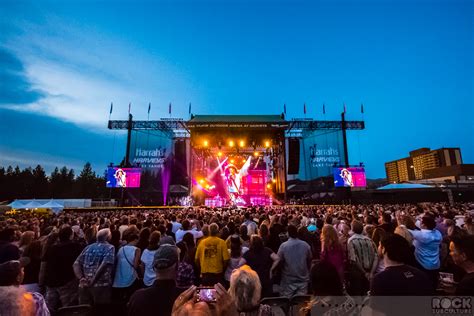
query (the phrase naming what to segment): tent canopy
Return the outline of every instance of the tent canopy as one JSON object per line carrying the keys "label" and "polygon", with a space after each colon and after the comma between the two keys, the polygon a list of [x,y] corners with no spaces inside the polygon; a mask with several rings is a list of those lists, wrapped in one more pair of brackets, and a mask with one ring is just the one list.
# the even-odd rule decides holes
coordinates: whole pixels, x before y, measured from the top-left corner
{"label": "tent canopy", "polygon": [[433,186],[426,185],[422,184],[412,183],[395,183],[393,184],[389,184],[385,186],[379,188],[376,190],[383,190],[402,189],[420,189],[433,188]]}
{"label": "tent canopy", "polygon": [[42,203],[39,202],[35,200],[34,200],[30,202],[23,206],[25,207],[22,208],[38,208],[42,207]]}
{"label": "tent canopy", "polygon": [[63,209],[64,207],[65,206],[53,200],[51,200],[45,204],[44,204],[40,207],[44,208],[59,209]]}
{"label": "tent canopy", "polygon": [[17,200],[16,200],[11,203],[7,205],[14,209],[20,209],[25,207],[25,204]]}

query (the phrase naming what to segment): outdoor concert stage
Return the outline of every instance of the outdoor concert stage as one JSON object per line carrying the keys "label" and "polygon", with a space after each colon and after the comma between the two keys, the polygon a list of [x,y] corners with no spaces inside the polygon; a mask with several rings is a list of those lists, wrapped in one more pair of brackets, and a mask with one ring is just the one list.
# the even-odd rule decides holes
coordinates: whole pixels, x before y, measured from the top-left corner
{"label": "outdoor concert stage", "polygon": [[298,188],[297,183],[308,181],[332,175],[334,166],[348,165],[346,129],[364,129],[364,121],[345,121],[343,112],[341,121],[318,121],[310,119],[300,119],[286,120],[283,115],[192,115],[189,120],[175,119],[163,119],[156,121],[134,121],[131,114],[128,121],[109,121],[109,129],[128,129],[127,147],[123,167],[138,167],[142,169],[141,192],[140,197],[160,196],[162,204],[187,204],[186,196],[192,196],[193,204],[213,206],[236,205],[234,206],[267,205],[286,200],[287,194]]}

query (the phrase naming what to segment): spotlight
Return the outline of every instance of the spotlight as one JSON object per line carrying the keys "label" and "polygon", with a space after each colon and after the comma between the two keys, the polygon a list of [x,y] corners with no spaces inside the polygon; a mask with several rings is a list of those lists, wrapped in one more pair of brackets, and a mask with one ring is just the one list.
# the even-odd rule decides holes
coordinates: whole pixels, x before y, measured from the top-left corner
{"label": "spotlight", "polygon": [[204,179],[201,179],[200,178],[199,183],[203,184],[201,183],[204,183]]}
{"label": "spotlight", "polygon": [[255,158],[256,157],[260,156],[259,155],[259,154],[256,150],[254,153]]}
{"label": "spotlight", "polygon": [[265,141],[265,143],[264,143],[266,148],[269,148],[270,146],[270,141]]}
{"label": "spotlight", "polygon": [[246,161],[246,159],[242,159],[242,163],[245,163]]}
{"label": "spotlight", "polygon": [[221,157],[222,156],[222,152],[219,151],[217,154],[218,157]]}
{"label": "spotlight", "polygon": [[275,183],[276,183],[276,179],[272,179],[272,182]]}
{"label": "spotlight", "polygon": [[203,146],[206,147],[208,147],[209,143],[208,140],[204,140],[203,142]]}
{"label": "spotlight", "polygon": [[233,164],[234,163],[234,159],[231,159],[230,162],[231,163]]}
{"label": "spotlight", "polygon": [[240,147],[244,147],[245,146],[245,142],[242,140],[240,140],[239,145]]}
{"label": "spotlight", "polygon": [[230,140],[229,143],[229,147],[234,147],[234,141]]}
{"label": "spotlight", "polygon": [[271,189],[271,184],[267,184],[267,189]]}

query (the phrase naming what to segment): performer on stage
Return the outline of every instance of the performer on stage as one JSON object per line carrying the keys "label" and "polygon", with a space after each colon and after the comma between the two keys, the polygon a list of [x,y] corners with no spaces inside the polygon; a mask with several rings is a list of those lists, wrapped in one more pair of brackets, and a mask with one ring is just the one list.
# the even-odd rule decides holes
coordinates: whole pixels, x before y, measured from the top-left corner
{"label": "performer on stage", "polygon": [[248,174],[248,170],[250,166],[251,156],[249,157],[239,171],[234,164],[228,164],[225,168],[225,178],[227,187],[227,191],[229,195],[231,204],[238,205],[245,205],[245,202],[241,196],[242,192],[241,182],[242,178]]}

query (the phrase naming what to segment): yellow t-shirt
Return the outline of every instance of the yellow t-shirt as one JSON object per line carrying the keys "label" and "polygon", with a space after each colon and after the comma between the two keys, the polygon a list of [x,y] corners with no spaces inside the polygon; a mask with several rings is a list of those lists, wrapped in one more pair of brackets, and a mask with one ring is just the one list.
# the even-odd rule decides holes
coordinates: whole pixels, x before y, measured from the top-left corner
{"label": "yellow t-shirt", "polygon": [[226,242],[220,238],[211,236],[206,238],[200,242],[197,248],[195,260],[200,265],[201,269],[201,273],[216,273],[216,274],[224,272],[224,261],[228,261],[230,257],[227,248]]}

